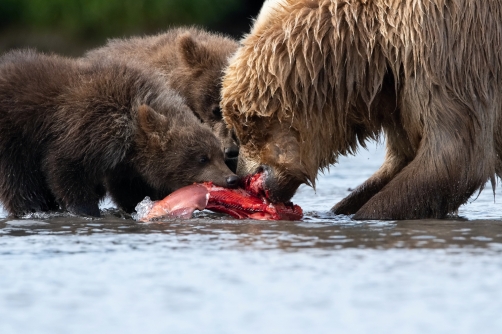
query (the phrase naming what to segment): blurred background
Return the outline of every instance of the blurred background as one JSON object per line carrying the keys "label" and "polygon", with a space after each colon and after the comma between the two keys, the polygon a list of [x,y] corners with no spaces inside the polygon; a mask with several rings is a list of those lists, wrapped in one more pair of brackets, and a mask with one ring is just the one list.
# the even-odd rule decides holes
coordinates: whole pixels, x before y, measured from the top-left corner
{"label": "blurred background", "polygon": [[43,51],[75,56],[82,55],[87,49],[104,44],[108,38],[124,37],[162,32],[170,27],[184,25],[195,25],[214,32],[220,32],[238,38],[248,31],[264,1],[260,0],[0,0],[0,53],[16,48],[31,47]]}

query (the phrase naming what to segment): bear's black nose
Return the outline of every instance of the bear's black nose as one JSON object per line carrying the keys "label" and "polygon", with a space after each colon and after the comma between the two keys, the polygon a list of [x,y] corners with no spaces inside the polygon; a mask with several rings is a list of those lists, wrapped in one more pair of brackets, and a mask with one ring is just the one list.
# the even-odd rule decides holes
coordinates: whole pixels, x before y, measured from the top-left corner
{"label": "bear's black nose", "polygon": [[225,156],[225,159],[236,159],[238,156],[239,152],[239,148],[236,146],[233,146],[225,148],[224,152]]}
{"label": "bear's black nose", "polygon": [[226,178],[227,187],[228,186],[230,188],[234,188],[238,186],[240,178],[237,175],[233,175]]}

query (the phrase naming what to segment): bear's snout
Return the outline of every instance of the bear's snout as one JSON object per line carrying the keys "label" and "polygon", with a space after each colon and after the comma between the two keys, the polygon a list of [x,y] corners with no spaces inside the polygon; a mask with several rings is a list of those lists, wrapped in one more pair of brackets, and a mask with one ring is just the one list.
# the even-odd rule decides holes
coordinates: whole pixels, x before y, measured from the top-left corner
{"label": "bear's snout", "polygon": [[226,178],[227,187],[230,188],[236,188],[239,184],[240,178],[236,175],[232,175]]}
{"label": "bear's snout", "polygon": [[264,178],[263,189],[267,197],[271,202],[276,203],[282,203],[290,201],[299,186],[303,182],[299,180],[292,175],[284,171],[278,170],[270,166],[266,165],[260,165],[256,171],[256,173],[264,173]]}

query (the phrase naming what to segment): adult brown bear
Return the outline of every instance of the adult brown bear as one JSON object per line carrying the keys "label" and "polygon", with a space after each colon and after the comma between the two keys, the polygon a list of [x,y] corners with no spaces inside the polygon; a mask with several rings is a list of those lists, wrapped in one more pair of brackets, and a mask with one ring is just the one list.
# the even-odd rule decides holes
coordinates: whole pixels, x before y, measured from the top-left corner
{"label": "adult brown bear", "polygon": [[267,172],[265,187],[272,201],[285,201],[291,198],[301,183],[314,184],[318,171],[336,162],[339,155],[354,153],[358,146],[385,133],[387,148],[385,162],[376,173],[332,209],[337,214],[355,214],[354,219],[399,219],[442,218],[455,211],[489,180],[502,176],[502,123],[500,119],[502,102],[502,2],[493,0],[481,1],[459,0],[373,0],[267,0],[250,33],[241,42],[241,47],[231,61],[223,81],[222,108],[225,120],[236,132],[241,144],[238,172],[244,174],[262,169]]}

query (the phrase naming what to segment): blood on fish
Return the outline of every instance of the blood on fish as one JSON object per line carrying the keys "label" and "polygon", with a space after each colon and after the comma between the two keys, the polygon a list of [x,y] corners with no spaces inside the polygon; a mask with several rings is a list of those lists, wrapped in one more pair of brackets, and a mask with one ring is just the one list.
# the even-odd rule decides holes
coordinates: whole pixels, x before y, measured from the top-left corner
{"label": "blood on fish", "polygon": [[235,218],[242,219],[248,218],[260,220],[300,220],[303,216],[302,209],[297,205],[290,203],[279,203],[273,204],[267,200],[265,191],[263,189],[263,175],[259,173],[243,178],[241,184],[242,188],[233,189],[229,189],[213,185],[211,182],[191,185],[180,189],[174,192],[162,200],[155,202],[148,212],[142,217],[137,217],[143,221],[147,221],[169,217],[190,218],[195,210],[201,210],[206,209],[217,212],[228,214]]}

